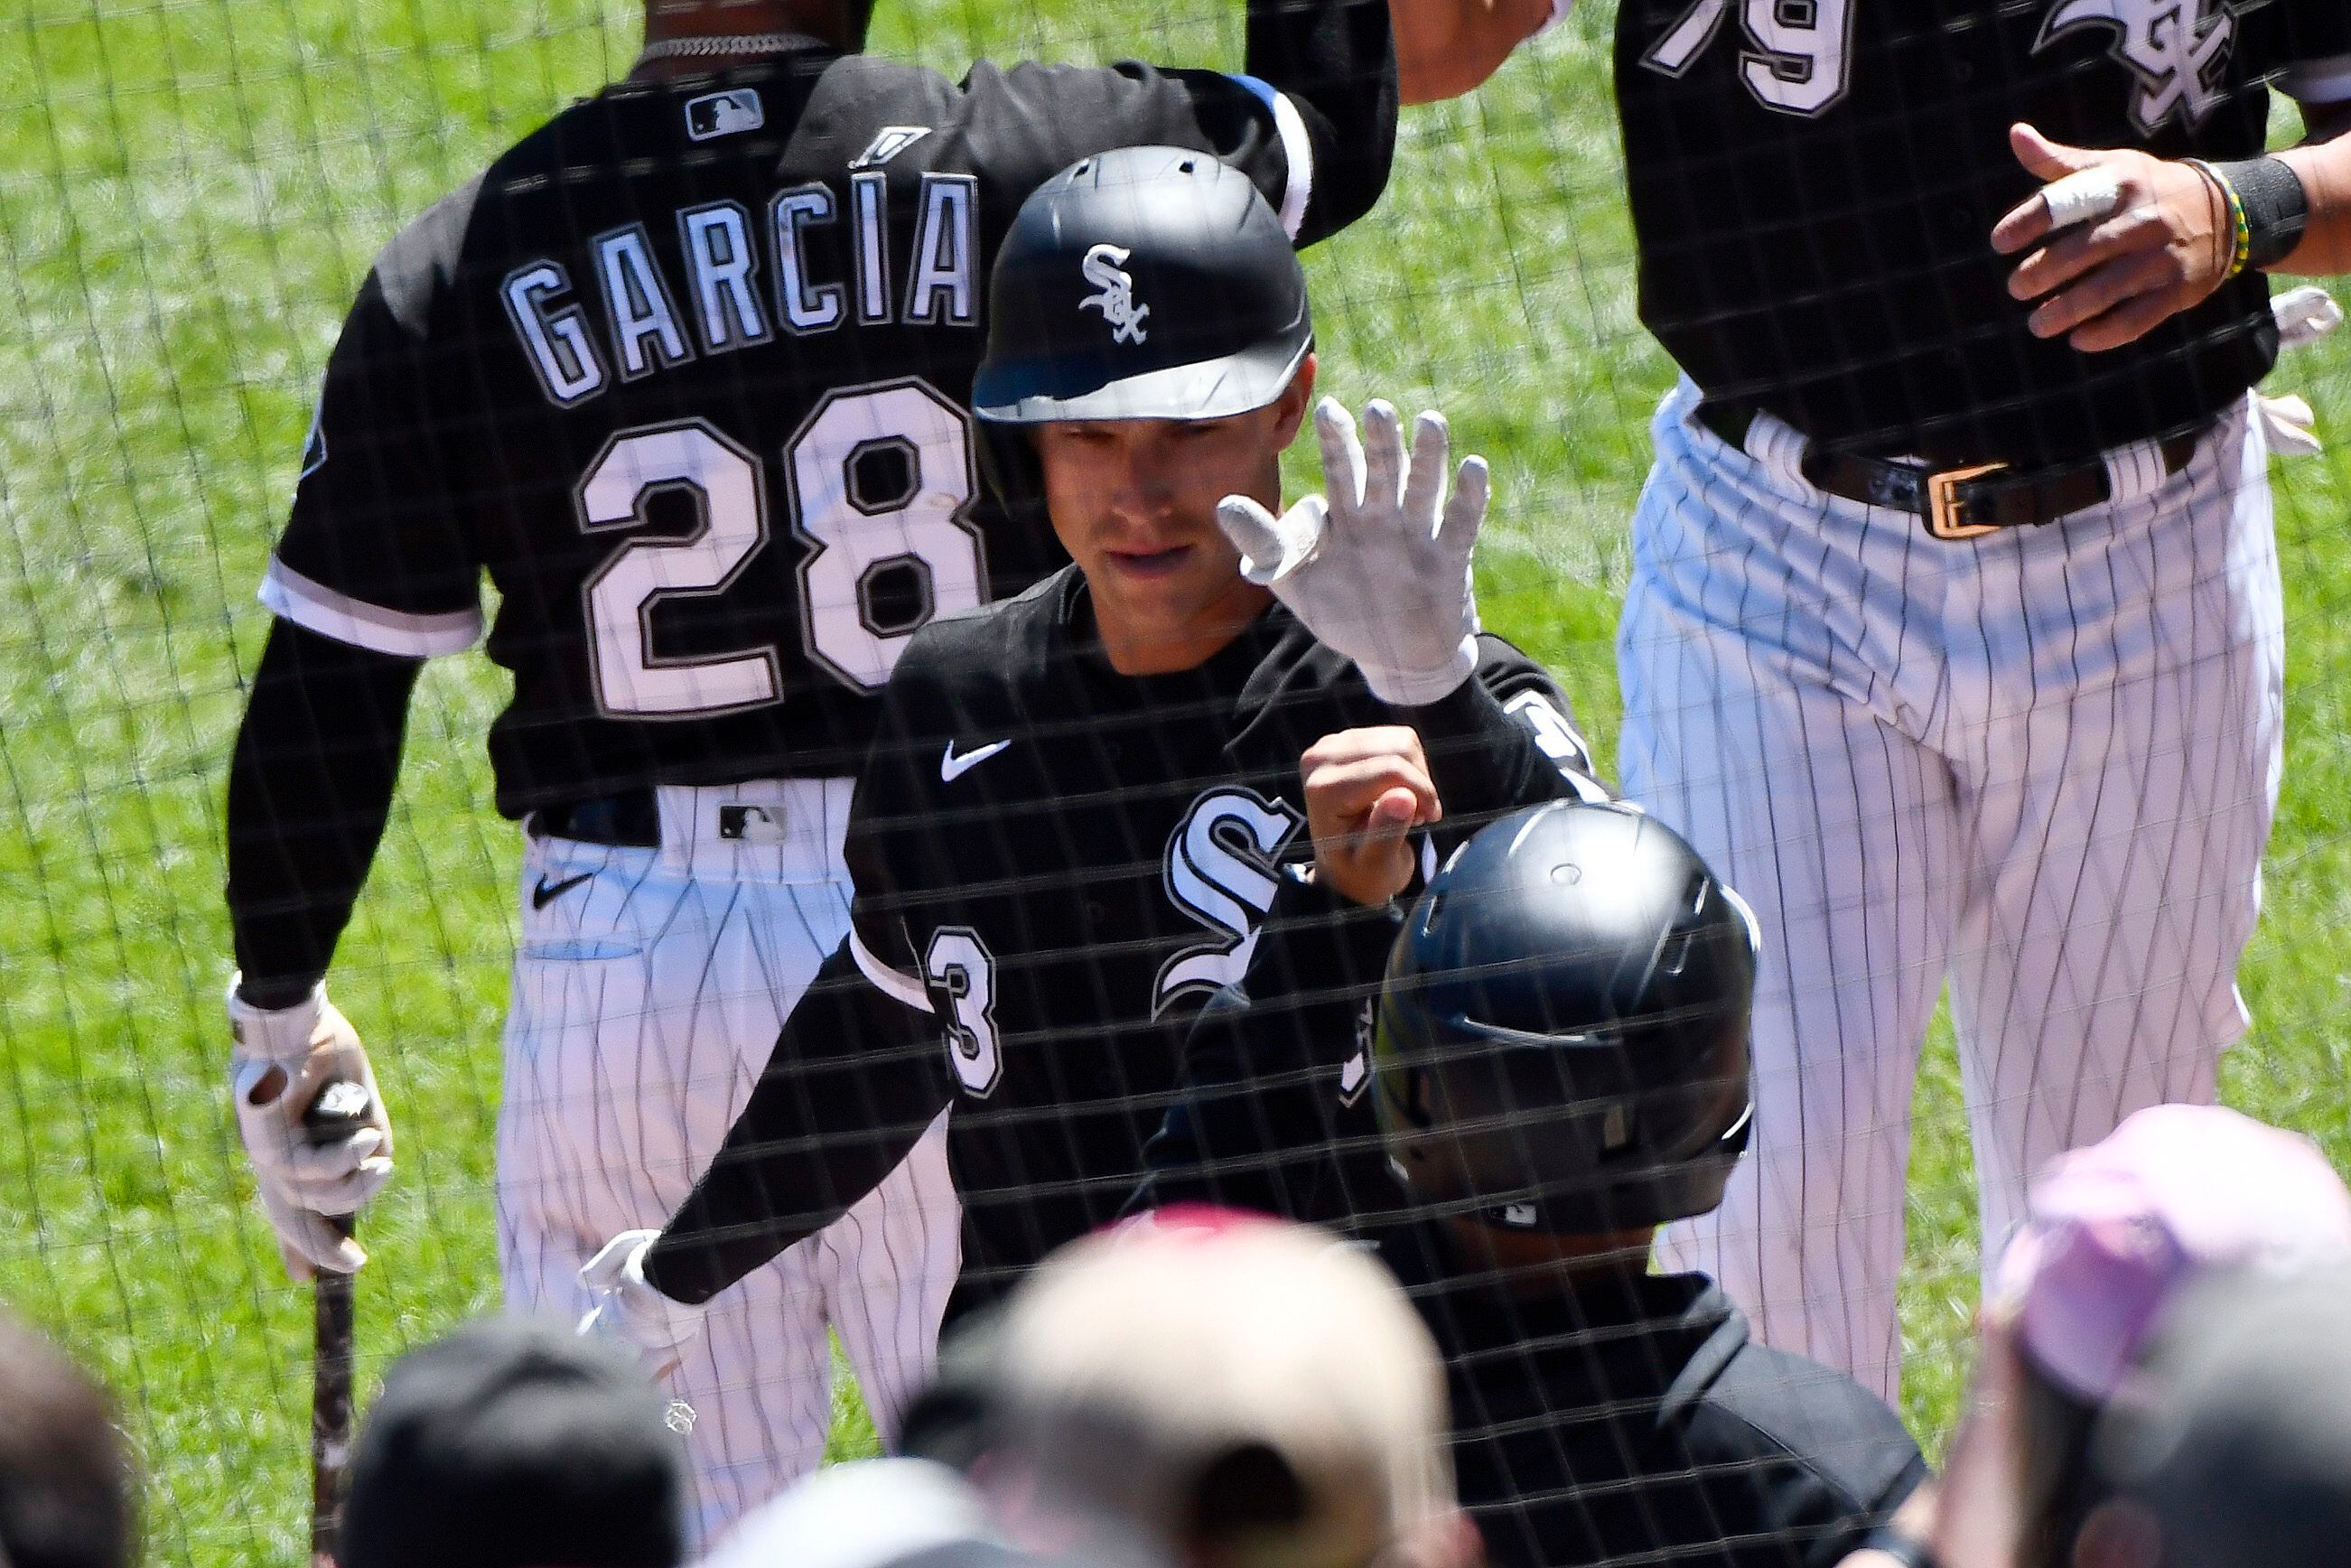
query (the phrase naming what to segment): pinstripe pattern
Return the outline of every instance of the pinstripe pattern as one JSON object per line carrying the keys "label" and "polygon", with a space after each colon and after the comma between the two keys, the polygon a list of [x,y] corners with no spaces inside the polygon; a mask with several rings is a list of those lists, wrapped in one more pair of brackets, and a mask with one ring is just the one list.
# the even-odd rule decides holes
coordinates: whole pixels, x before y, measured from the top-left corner
{"label": "pinstripe pattern", "polygon": [[1625,789],[1681,831],[1755,906],[1765,936],[1756,1017],[1757,1139],[1719,1212],[1667,1232],[1668,1260],[1716,1273],[1768,1342],[1846,1369],[1891,1398],[1900,1375],[1896,1313],[1912,1079],[1937,996],[1950,984],[1990,1257],[2019,1216],[2025,1176],[2053,1153],[2102,1136],[2132,1111],[2158,1101],[2211,1099],[2218,1055],[2247,1024],[2233,974],[2259,907],[2259,871],[2282,767],[2283,616],[2262,442],[2241,413],[2230,416],[2177,478],[2137,460],[2117,463],[2118,500],[2054,525],[1956,545],[1933,540],[1910,518],[1825,497],[1795,476],[1792,433],[1765,428],[1739,454],[1687,421],[1693,388],[1668,396],[1653,430],[1658,457],[1635,521],[1635,566],[1620,632]]}
{"label": "pinstripe pattern", "polygon": [[[740,880],[680,874],[684,855],[534,838],[523,863],[523,932],[506,1037],[506,1092],[499,1129],[500,1250],[510,1307],[576,1316],[587,1307],[575,1271],[613,1233],[662,1224],[691,1188],[768,1061],[783,1016],[847,931],[846,886],[833,823],[831,881]],[[705,1542],[821,1459],[831,1420],[830,1328],[837,1330],[879,1429],[887,1434],[931,1367],[939,1320],[959,1264],[959,1213],[945,1166],[945,1115],[887,1181],[831,1227],[789,1249],[712,1302],[705,1330],[671,1384],[697,1414],[690,1441]],[[533,909],[529,890],[584,873],[592,878]]]}

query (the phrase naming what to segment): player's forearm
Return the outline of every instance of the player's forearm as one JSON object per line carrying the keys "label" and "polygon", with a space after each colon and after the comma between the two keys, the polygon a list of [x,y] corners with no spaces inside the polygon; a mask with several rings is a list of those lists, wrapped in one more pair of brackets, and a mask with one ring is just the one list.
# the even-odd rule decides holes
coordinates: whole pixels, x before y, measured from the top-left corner
{"label": "player's forearm", "polygon": [[2325,276],[2351,272],[2351,115],[2339,109],[2327,116],[2312,110],[2313,138],[2277,155],[2299,178],[2307,202],[2307,224],[2301,243],[2271,270],[2292,274]]}
{"label": "player's forearm", "polygon": [[845,945],[826,965],[787,1019],[767,1069],[692,1194],[667,1223],[645,1260],[646,1280],[674,1301],[701,1303],[837,1218],[894,1170],[946,1101],[935,1026],[896,999],[881,995],[858,974]]}
{"label": "player's forearm", "polygon": [[300,999],[325,973],[382,836],[396,783],[407,706],[421,663],[343,644],[282,620],[272,626],[232,756],[227,794],[227,897],[244,997],[258,1007],[286,1006]]}
{"label": "player's forearm", "polygon": [[1284,93],[1298,110],[1314,148],[1311,204],[1297,241],[1302,246],[1329,235],[1371,210],[1386,184],[1393,159],[1397,114],[1396,68],[1387,0],[1248,0],[1244,70]]}
{"label": "player's forearm", "polygon": [[1541,28],[1552,12],[1549,0],[1390,0],[1401,100],[1409,106],[1450,99],[1477,89],[1497,70],[1519,45]]}
{"label": "player's forearm", "polygon": [[[1447,833],[1468,831],[1489,818],[1547,800],[1598,792],[1597,785],[1579,789],[1573,779],[1590,774],[1590,762],[1568,721],[1567,700],[1531,661],[1487,659],[1475,676],[1439,703],[1405,711],[1404,716],[1420,737],[1445,812]],[[1523,712],[1528,698],[1541,704],[1541,712]],[[1552,752],[1543,748],[1544,730],[1553,733]],[[1506,705],[1519,699],[1522,711],[1514,713]]]}

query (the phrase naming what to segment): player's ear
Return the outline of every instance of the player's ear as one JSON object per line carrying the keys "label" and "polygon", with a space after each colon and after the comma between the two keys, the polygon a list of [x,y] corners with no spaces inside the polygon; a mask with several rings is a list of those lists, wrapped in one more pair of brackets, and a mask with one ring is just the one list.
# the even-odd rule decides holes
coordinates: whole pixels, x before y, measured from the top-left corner
{"label": "player's ear", "polygon": [[1277,415],[1275,432],[1277,449],[1285,451],[1296,438],[1311,402],[1317,366],[1316,356],[1311,351],[1304,356],[1291,380],[1276,400],[1275,406]]}

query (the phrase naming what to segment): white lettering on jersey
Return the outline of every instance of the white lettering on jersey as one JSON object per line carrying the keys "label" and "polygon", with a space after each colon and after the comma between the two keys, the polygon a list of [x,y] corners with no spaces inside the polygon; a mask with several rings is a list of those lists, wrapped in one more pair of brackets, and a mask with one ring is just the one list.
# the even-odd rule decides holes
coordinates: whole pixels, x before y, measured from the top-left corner
{"label": "white lettering on jersey", "polygon": [[880,168],[932,132],[932,128],[922,126],[886,126],[881,129],[861,154],[848,165],[852,170]]}
{"label": "white lettering on jersey", "polygon": [[1105,243],[1094,245],[1082,258],[1081,272],[1086,280],[1102,291],[1080,301],[1080,309],[1099,308],[1112,329],[1113,341],[1141,342],[1147,337],[1142,324],[1150,313],[1150,306],[1137,306],[1133,297],[1133,278],[1120,267],[1131,254],[1131,250]]}
{"label": "white lettering on jersey", "polygon": [[770,233],[776,254],[775,284],[778,308],[787,329],[798,335],[831,330],[841,324],[846,314],[845,291],[841,284],[816,284],[807,275],[800,240],[804,225],[832,223],[836,218],[835,199],[830,188],[818,182],[779,192],[770,204]]}
{"label": "white lettering on jersey", "polygon": [[617,351],[622,381],[634,381],[654,371],[686,362],[694,357],[677,317],[676,308],[654,261],[649,235],[640,223],[596,235],[590,244],[604,293],[609,332]]}
{"label": "white lettering on jersey", "polygon": [[913,273],[908,290],[904,320],[927,324],[972,325],[976,320],[976,273],[977,183],[974,176],[928,173],[923,174],[919,225],[913,250]]}
{"label": "white lettering on jersey", "polygon": [[678,219],[682,247],[690,273],[703,351],[714,354],[767,340],[772,333],[750,279],[758,265],[748,214],[740,205],[729,201],[679,211]]}
{"label": "white lettering on jersey", "polygon": [[569,406],[599,393],[606,385],[607,372],[585,326],[585,311],[575,303],[550,311],[548,300],[570,292],[569,275],[559,263],[539,259],[507,274],[500,290],[507,313],[547,396],[559,406]]}
{"label": "white lettering on jersey", "polygon": [[[1847,87],[1853,19],[1852,0],[1739,0],[1740,13],[1750,47],[1742,51],[1740,65],[1742,80],[1759,102],[1776,111],[1810,117],[1823,113],[1843,99]],[[1646,68],[1677,78],[1682,78],[1717,37],[1732,8],[1733,0],[1696,0],[1642,58]]]}
{"label": "white lettering on jersey", "polygon": [[698,142],[727,135],[760,129],[764,124],[764,108],[757,89],[743,88],[705,94],[688,100],[684,106],[689,140]]}
{"label": "white lettering on jersey", "polygon": [[1184,949],[1165,962],[1155,983],[1154,1017],[1178,997],[1238,983],[1245,972],[1257,938],[1257,921],[1271,907],[1278,886],[1274,860],[1304,823],[1303,816],[1287,802],[1236,785],[1202,792],[1169,837],[1163,871],[1164,889],[1179,908],[1220,936],[1217,941]]}
{"label": "white lettering on jersey", "polygon": [[2226,4],[2209,0],[2062,0],[2048,16],[2034,46],[2037,54],[2065,33],[2088,26],[2110,26],[2116,33],[2110,55],[2131,72],[2139,86],[2130,107],[2130,117],[2140,132],[2152,137],[2167,119],[2177,117],[2185,129],[2200,124],[2222,99],[2221,79],[2234,38],[2235,15]]}
{"label": "white lettering on jersey", "polygon": [[886,175],[876,172],[852,174],[859,321],[870,324],[885,324],[891,320],[891,292],[887,242]]}
{"label": "white lettering on jersey", "polygon": [[924,970],[935,1014],[941,1019],[946,1032],[950,1062],[966,1092],[975,1098],[987,1098],[1001,1077],[1002,1061],[994,1016],[995,958],[977,932],[968,926],[938,926],[925,951]]}

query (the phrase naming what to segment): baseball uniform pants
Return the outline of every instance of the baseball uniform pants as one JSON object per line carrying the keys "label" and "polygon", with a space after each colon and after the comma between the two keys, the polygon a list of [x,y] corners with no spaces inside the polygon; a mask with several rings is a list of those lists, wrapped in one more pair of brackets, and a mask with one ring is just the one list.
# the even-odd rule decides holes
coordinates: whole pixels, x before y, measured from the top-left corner
{"label": "baseball uniform pants", "polygon": [[2234,972],[2253,928],[2282,763],[2283,623],[2263,437],[2245,409],[2230,412],[2172,476],[2150,444],[2107,455],[2114,499],[2056,522],[1953,543],[1928,537],[1916,517],[1825,497],[1800,475],[1801,436],[1765,415],[1736,451],[1690,419],[1698,393],[1687,382],[1667,397],[1653,426],[1656,460],[1634,522],[1635,565],[1619,634],[1625,791],[1682,832],[1756,909],[1764,942],[1754,1027],[1757,1107],[1753,1144],[1719,1211],[1667,1230],[1666,1260],[1714,1273],[1770,1343],[1847,1370],[1891,1400],[1896,1394],[1909,1114],[1918,1053],[1938,995],[1949,984],[1975,1158],[1986,1265],[2021,1217],[2026,1179],[2053,1155],[2098,1138],[2148,1103],[2212,1099],[2218,1057],[2247,1027]]}

